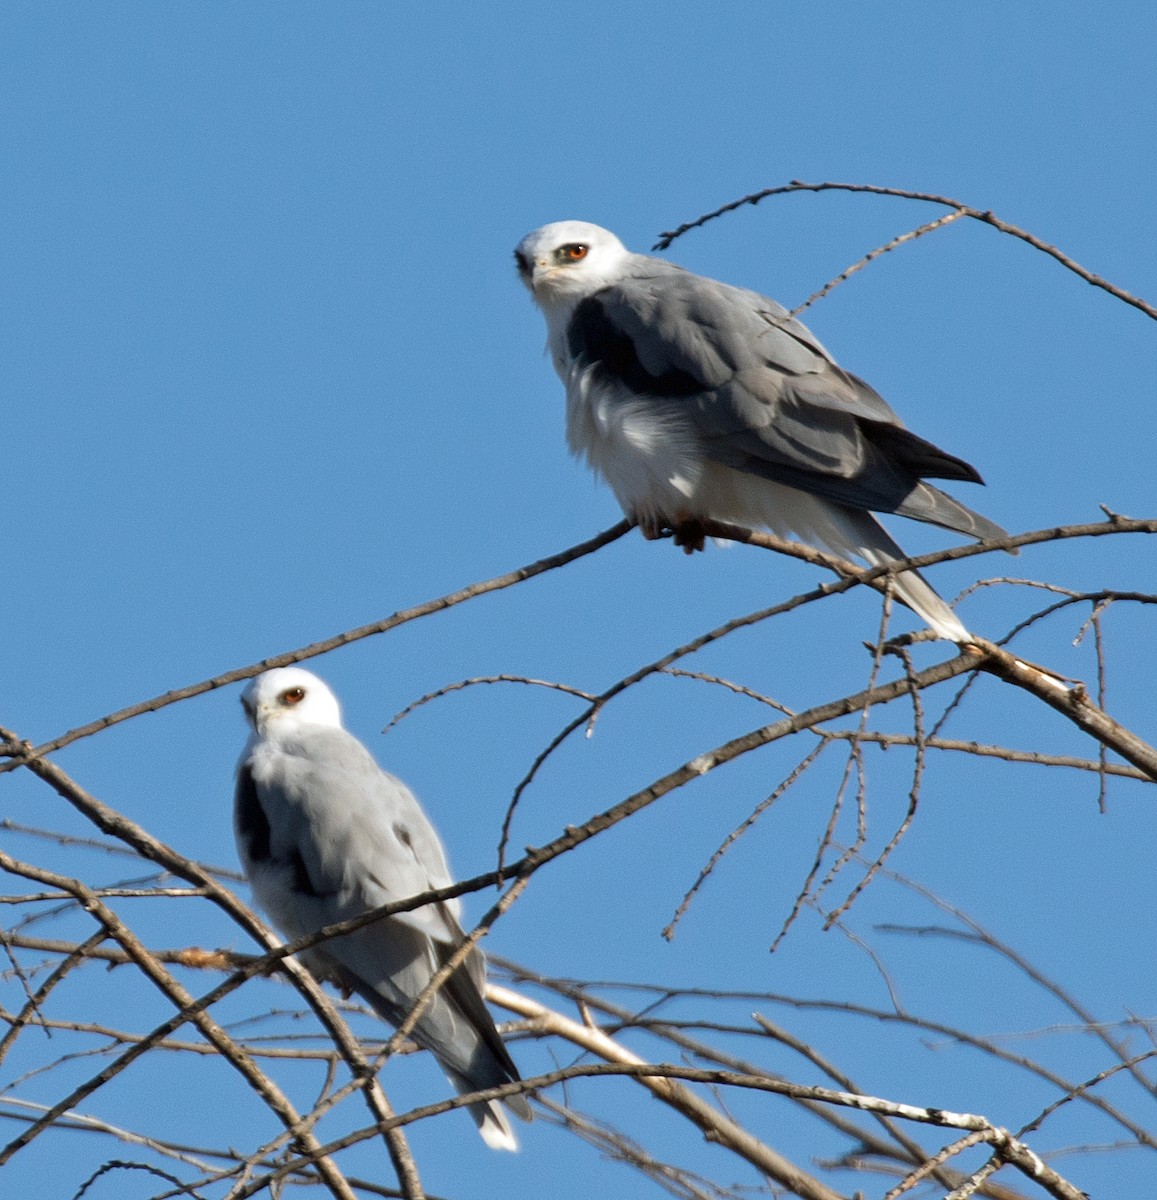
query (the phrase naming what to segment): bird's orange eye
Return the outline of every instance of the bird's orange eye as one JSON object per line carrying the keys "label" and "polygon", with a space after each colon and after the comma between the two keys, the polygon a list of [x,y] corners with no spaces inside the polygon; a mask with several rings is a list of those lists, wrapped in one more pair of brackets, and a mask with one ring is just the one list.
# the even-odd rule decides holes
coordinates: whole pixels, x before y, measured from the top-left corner
{"label": "bird's orange eye", "polygon": [[566,260],[572,262],[576,262],[581,260],[586,257],[589,251],[589,246],[581,243],[572,243],[562,247],[560,252],[562,257]]}
{"label": "bird's orange eye", "polygon": [[281,695],[280,699],[285,706],[290,707],[297,705],[305,698],[306,693],[304,688],[300,687],[296,687],[285,690]]}

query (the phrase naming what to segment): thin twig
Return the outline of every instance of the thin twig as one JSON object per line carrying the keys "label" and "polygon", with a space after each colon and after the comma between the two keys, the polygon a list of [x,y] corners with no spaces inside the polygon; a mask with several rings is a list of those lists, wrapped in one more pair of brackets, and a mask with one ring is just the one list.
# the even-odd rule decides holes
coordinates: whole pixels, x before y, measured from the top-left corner
{"label": "thin twig", "polygon": [[966,214],[957,210],[895,237],[888,242],[870,251],[790,311],[790,316],[797,317],[808,308],[831,293],[834,289],[877,258],[908,242],[947,226]]}

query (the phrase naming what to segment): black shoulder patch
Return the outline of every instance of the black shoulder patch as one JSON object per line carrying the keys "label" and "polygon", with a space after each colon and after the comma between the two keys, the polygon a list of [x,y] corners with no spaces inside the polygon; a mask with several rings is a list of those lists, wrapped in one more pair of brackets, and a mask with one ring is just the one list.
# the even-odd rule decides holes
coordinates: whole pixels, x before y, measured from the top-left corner
{"label": "black shoulder patch", "polygon": [[243,766],[238,773],[235,797],[235,824],[238,837],[243,841],[248,858],[255,862],[267,862],[271,856],[271,842],[269,822],[259,800],[255,784],[248,766]]}
{"label": "black shoulder patch", "polygon": [[610,377],[622,381],[634,392],[661,397],[687,396],[704,390],[705,384],[690,373],[673,367],[657,375],[647,370],[639,359],[635,345],[629,334],[613,322],[597,294],[579,302],[566,329],[568,349],[573,357],[582,358]]}
{"label": "black shoulder patch", "polygon": [[292,874],[292,889],[299,894],[315,897],[326,895],[315,886],[300,850],[295,847],[287,858],[274,859],[269,821],[261,805],[251,772],[247,766],[241,768],[238,775],[235,799],[235,819],[237,835],[243,843],[248,861],[255,864],[273,865],[289,868]]}

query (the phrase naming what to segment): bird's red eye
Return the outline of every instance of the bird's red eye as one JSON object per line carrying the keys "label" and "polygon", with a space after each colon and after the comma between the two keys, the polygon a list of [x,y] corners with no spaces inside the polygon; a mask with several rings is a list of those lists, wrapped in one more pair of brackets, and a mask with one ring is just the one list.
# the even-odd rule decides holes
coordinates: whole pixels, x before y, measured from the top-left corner
{"label": "bird's red eye", "polygon": [[280,698],[282,703],[288,707],[294,706],[301,702],[305,697],[306,693],[304,688],[300,687],[294,687],[288,689],[282,693]]}
{"label": "bird's red eye", "polygon": [[589,251],[589,246],[581,243],[572,243],[562,247],[561,251],[562,255],[567,261],[576,262],[581,260],[586,257]]}

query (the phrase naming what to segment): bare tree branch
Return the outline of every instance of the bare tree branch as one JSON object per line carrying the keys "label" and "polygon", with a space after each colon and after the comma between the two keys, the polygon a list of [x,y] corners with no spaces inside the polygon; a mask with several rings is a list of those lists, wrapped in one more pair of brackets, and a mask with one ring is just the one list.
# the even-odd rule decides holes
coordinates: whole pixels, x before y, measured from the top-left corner
{"label": "bare tree branch", "polygon": [[[199,1011],[192,997],[112,911],[81,882],[19,861],[0,850],[0,869],[71,892],[100,924],[103,933],[116,941],[146,977],[179,1009],[188,1009],[198,1029],[239,1073],[276,1116],[289,1128],[299,1125],[301,1119],[293,1105],[281,1090],[205,1011]],[[0,1167],[58,1118],[104,1083],[109,1076],[107,1068],[74,1091],[0,1150]],[[295,1139],[301,1153],[316,1164],[327,1187],[336,1200],[354,1200],[353,1192],[334,1163],[320,1151],[319,1142],[311,1135],[302,1131]]]}
{"label": "bare tree branch", "polygon": [[205,680],[179,688],[108,714],[33,748],[8,737],[9,747],[0,747],[0,752],[12,756],[13,762],[0,765],[0,773],[11,769],[29,756],[42,756],[129,719],[257,675],[269,669],[301,662],[363,639],[380,634],[417,619],[439,612],[480,596],[507,588],[581,558],[624,536],[633,526],[624,519],[604,532],[570,548],[485,581],[469,585],[449,594],[400,611],[382,620],[346,631],[299,649],[273,656],[251,665],[227,671]]}
{"label": "bare tree branch", "polygon": [[666,250],[679,236],[746,205],[753,206],[772,196],[804,191],[817,192],[833,190],[887,196],[936,204],[953,209],[961,216],[976,220],[1022,241],[1052,258],[1087,282],[1157,320],[1157,308],[1088,270],[1058,249],[1025,230],[1002,220],[990,211],[983,211],[945,196],[877,185],[830,182],[812,183],[794,180],[787,184],[765,189],[729,203],[660,235],[654,250]]}

